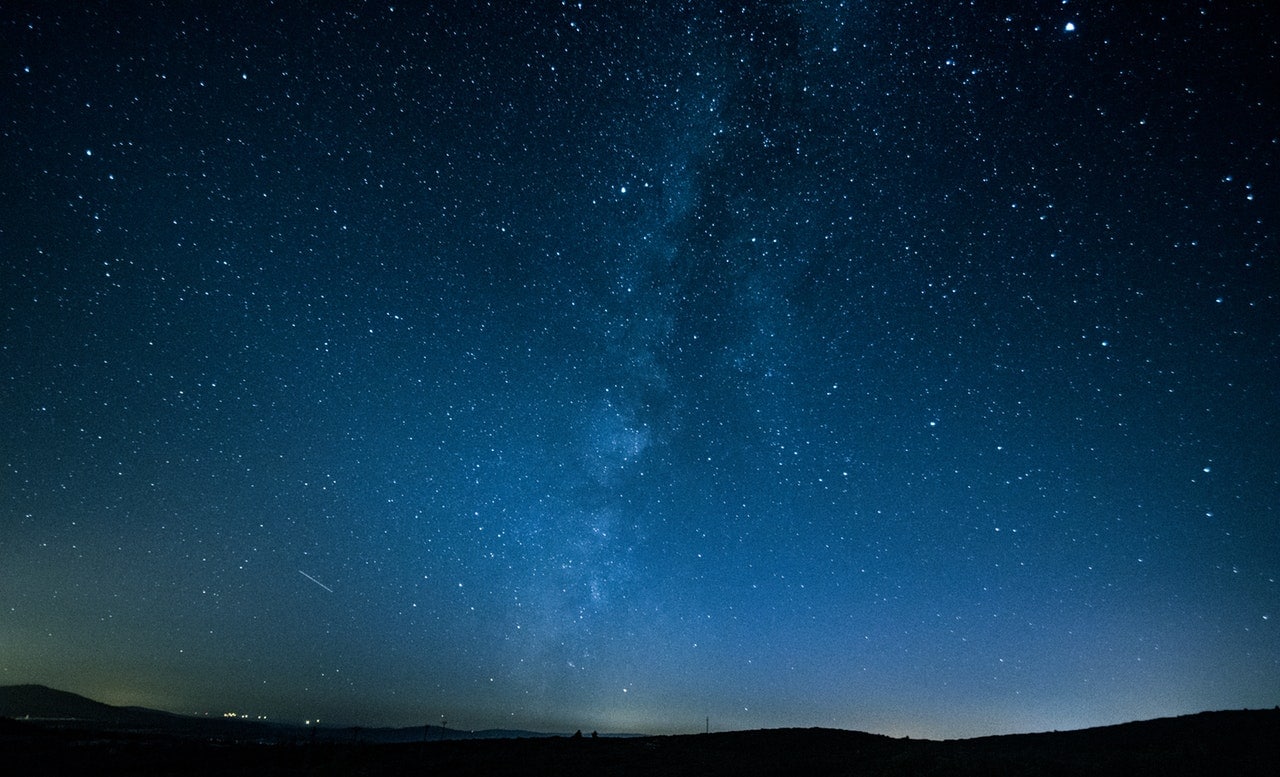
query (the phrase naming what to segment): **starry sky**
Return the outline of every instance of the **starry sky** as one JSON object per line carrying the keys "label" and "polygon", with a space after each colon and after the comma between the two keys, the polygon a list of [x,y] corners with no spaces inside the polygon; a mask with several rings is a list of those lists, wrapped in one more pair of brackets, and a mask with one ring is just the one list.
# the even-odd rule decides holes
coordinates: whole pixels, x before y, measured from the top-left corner
{"label": "starry sky", "polygon": [[115,703],[342,723],[665,733],[817,725],[932,738],[1071,728],[1198,711],[1280,704],[1280,286],[1276,197],[1280,192],[1280,15],[1266,3],[929,2],[580,3],[4,3],[0,23],[0,683],[39,682]]}

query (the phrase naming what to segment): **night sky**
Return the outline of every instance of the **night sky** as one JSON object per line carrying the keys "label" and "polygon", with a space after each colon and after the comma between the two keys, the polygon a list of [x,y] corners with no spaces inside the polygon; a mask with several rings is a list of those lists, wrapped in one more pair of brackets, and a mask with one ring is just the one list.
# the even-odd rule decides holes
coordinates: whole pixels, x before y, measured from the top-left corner
{"label": "night sky", "polygon": [[0,14],[0,684],[38,682],[115,703],[331,723],[669,733],[821,725],[929,738],[1068,728],[1280,701],[1280,37],[1280,14],[1269,3],[1014,3],[855,2],[621,4],[584,3],[322,4],[4,3]]}

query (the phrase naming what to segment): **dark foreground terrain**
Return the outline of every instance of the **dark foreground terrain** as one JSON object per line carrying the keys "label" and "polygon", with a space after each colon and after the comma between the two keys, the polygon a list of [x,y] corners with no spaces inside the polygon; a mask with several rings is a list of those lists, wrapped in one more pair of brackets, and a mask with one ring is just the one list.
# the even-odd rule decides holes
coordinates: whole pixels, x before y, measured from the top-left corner
{"label": "dark foreground terrain", "polygon": [[374,775],[998,775],[1272,775],[1280,773],[1280,710],[1216,712],[1078,731],[941,741],[898,739],[864,733],[821,729],[788,729],[661,737],[581,739],[560,737],[387,744],[352,742],[263,742],[222,741],[149,733],[86,730],[0,718],[0,772],[9,775]]}

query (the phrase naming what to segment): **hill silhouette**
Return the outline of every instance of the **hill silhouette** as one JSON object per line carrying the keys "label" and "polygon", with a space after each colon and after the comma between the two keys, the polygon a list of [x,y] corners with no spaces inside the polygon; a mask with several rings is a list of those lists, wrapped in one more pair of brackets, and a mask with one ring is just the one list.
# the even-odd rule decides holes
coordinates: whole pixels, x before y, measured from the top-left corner
{"label": "hill silhouette", "polygon": [[[1079,774],[1102,775],[1273,775],[1280,764],[1280,709],[1209,712],[1074,731],[1008,735],[944,741],[902,739],[860,732],[825,729],[777,729],[673,736],[593,739],[557,736],[380,743],[371,738],[260,737],[256,728],[184,729],[185,721],[212,722],[150,710],[116,707],[40,686],[0,686],[0,715],[30,715],[31,720],[0,719],[0,747],[10,774],[35,776],[60,774],[147,775],[176,774],[330,775],[349,774],[412,775],[432,774],[539,775],[908,775]],[[179,721],[177,729],[133,728],[118,722],[120,714],[132,719]]]}
{"label": "hill silhouette", "polygon": [[285,741],[298,739],[351,742],[383,743],[484,739],[550,737],[556,734],[521,730],[497,729],[474,731],[432,726],[428,731],[421,727],[310,727],[280,722],[185,715],[141,707],[108,705],[77,694],[34,684],[0,686],[0,718],[29,720],[46,727],[189,737],[203,737],[239,740]]}
{"label": "hill silhouette", "polygon": [[125,731],[182,737],[217,737],[237,739],[269,738],[277,735],[279,727],[254,721],[189,716],[141,707],[108,705],[77,694],[32,684],[0,687],[0,716],[13,719],[29,720],[45,727],[72,728],[99,731]]}
{"label": "hill silhouette", "polygon": [[117,717],[126,709],[98,702],[80,695],[47,687],[42,685],[29,684],[0,687],[0,715],[12,718],[20,717],[80,719],[87,720],[103,720]]}

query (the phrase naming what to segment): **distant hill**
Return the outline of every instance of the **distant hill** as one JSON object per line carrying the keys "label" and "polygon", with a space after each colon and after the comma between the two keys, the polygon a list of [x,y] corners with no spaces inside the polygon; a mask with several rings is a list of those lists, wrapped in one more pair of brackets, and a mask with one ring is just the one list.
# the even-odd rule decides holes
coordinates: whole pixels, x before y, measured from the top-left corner
{"label": "distant hill", "polygon": [[450,775],[593,777],[622,773],[639,777],[758,777],[844,775],[1078,775],[1125,777],[1215,775],[1274,777],[1280,760],[1280,712],[1267,710],[1212,713],[1079,731],[940,741],[903,739],[831,729],[784,729],[638,738],[503,738],[380,744],[362,740],[306,740],[269,744],[252,741],[157,738],[145,735],[47,729],[17,721],[0,721],[0,760],[7,774],[35,777],[71,774],[142,777],[178,774],[293,776],[360,774],[412,777]]}
{"label": "distant hill", "polygon": [[303,775],[367,773],[385,775],[594,775],[626,772],[633,775],[935,775],[1045,774],[1058,775],[1280,775],[1280,709],[1210,712],[1073,731],[995,736],[946,741],[918,740],[831,729],[781,729],[654,737],[571,738],[518,731],[462,732],[438,727],[395,729],[312,729],[235,720],[197,718],[138,708],[113,707],[73,694],[38,686],[0,686],[0,763],[19,766],[12,774],[43,775],[91,773],[108,775],[221,774]]}
{"label": "distant hill", "polygon": [[76,694],[32,684],[22,685],[0,686],[0,716],[12,718],[28,717],[58,719],[102,720],[115,716],[120,708],[98,702]]}
{"label": "distant hill", "polygon": [[253,721],[188,716],[141,707],[128,707],[109,705],[76,694],[39,685],[0,686],[0,717],[64,728],[143,732],[169,735],[242,739],[275,738],[289,728]]}
{"label": "distant hill", "polygon": [[0,717],[66,728],[98,729],[158,733],[179,736],[211,737],[236,739],[354,741],[370,743],[394,743],[450,740],[553,737],[558,735],[531,731],[498,729],[477,731],[443,728],[438,726],[398,728],[328,727],[315,729],[291,724],[183,715],[141,707],[124,707],[105,704],[80,695],[35,684],[0,686]]}

